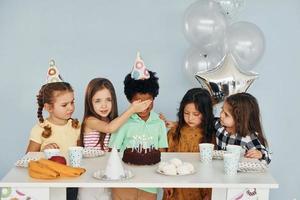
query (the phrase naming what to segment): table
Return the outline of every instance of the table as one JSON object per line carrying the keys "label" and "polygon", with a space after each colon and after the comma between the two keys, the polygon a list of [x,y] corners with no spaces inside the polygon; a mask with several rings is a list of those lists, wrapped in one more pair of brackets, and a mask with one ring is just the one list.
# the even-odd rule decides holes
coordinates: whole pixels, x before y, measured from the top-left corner
{"label": "table", "polygon": [[269,171],[261,173],[239,173],[234,176],[225,175],[223,171],[223,160],[214,160],[209,164],[204,164],[199,161],[199,153],[162,153],[161,161],[166,161],[172,158],[178,158],[185,162],[189,162],[193,164],[196,170],[195,174],[182,176],[168,176],[157,173],[156,170],[158,165],[148,166],[137,166],[124,164],[124,167],[132,171],[134,175],[131,179],[120,181],[104,181],[93,178],[93,173],[100,169],[105,169],[107,160],[110,153],[106,153],[104,156],[93,158],[87,158],[83,159],[82,167],[87,170],[84,174],[79,177],[73,178],[60,178],[53,180],[41,180],[33,179],[28,176],[27,168],[13,167],[3,178],[0,183],[0,187],[10,187],[43,188],[50,188],[50,197],[52,191],[60,194],[64,191],[62,188],[71,187],[88,187],[92,188],[97,187],[107,187],[111,188],[118,187],[150,187],[193,188],[213,188],[213,200],[224,199],[232,199],[234,196],[248,188],[256,188],[257,193],[261,199],[269,199],[269,189],[278,188],[279,186],[272,176]]}

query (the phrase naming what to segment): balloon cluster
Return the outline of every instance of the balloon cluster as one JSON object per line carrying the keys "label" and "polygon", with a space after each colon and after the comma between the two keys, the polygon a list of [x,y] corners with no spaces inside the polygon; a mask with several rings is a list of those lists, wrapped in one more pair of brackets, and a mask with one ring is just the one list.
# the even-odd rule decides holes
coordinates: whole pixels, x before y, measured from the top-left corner
{"label": "balloon cluster", "polygon": [[191,81],[198,80],[202,86],[208,88],[215,96],[217,102],[221,102],[224,97],[237,92],[244,92],[259,75],[251,71],[262,57],[265,49],[265,40],[262,31],[253,23],[243,21],[231,23],[232,19],[244,4],[242,0],[198,0],[187,8],[184,17],[184,35],[191,45],[186,54],[184,62],[184,70],[186,74]]}

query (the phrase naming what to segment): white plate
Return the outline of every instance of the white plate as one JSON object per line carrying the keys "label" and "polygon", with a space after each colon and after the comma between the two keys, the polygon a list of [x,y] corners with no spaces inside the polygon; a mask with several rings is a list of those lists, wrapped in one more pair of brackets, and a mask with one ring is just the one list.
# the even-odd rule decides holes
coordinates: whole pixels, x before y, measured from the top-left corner
{"label": "white plate", "polygon": [[99,149],[100,148],[89,147],[85,147],[83,150],[83,157],[87,158],[98,157],[104,155],[104,151]]}
{"label": "white plate", "polygon": [[245,162],[241,161],[243,162],[239,162],[239,166],[238,171],[241,172],[264,172],[268,169],[267,168],[266,164],[262,163],[259,161],[243,161]]}
{"label": "white plate", "polygon": [[182,176],[194,174],[196,171],[195,170],[190,173],[186,174],[178,174],[178,173],[175,175],[167,174],[162,171],[158,169],[156,169],[156,172],[163,175],[170,176]]}
{"label": "white plate", "polygon": [[214,150],[213,153],[213,159],[220,160],[224,159],[223,158],[224,152],[227,152],[223,150]]}
{"label": "white plate", "polygon": [[133,173],[129,170],[124,170],[125,174],[126,175],[119,178],[121,179],[112,179],[108,178],[105,174],[105,170],[99,170],[95,172],[94,171],[93,177],[97,179],[109,181],[114,181],[125,180],[129,179],[133,177]]}
{"label": "white plate", "polygon": [[20,159],[15,162],[15,166],[19,167],[23,167],[27,168],[29,163],[31,160],[35,161],[39,160],[42,156],[39,154],[32,154],[28,155],[28,154],[24,156]]}

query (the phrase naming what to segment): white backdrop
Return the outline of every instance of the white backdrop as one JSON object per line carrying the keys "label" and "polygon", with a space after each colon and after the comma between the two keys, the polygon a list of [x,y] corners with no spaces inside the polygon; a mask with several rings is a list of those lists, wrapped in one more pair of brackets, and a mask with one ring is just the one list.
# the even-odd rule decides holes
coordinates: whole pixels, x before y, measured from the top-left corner
{"label": "white backdrop", "polygon": [[[100,0],[81,1],[69,0],[62,1],[56,0],[47,1],[31,0],[24,1],[18,0],[0,0],[0,58],[1,80],[0,117],[1,130],[0,139],[1,145],[0,156],[0,177],[4,176],[16,160],[22,156],[26,150],[30,129],[37,122],[35,96],[41,85],[45,82],[49,59],[54,57],[64,79],[72,84],[75,90],[76,102],[76,111],[73,117],[82,118],[84,89],[90,79],[100,76],[109,78],[113,83],[117,91],[119,111],[123,111],[128,105],[123,92],[123,79],[130,70],[133,64],[137,50],[141,51],[144,60],[149,69],[157,72],[160,79],[160,93],[155,102],[155,110],[166,114],[168,118],[175,120],[178,106],[184,92],[193,86],[182,73],[183,57],[189,45],[183,35],[183,13],[193,0],[176,1],[172,0],[133,0],[129,1],[113,0],[108,1]],[[264,130],[273,152],[273,159],[270,166],[272,173],[279,184],[280,188],[271,192],[271,199],[300,199],[299,184],[300,175],[299,168],[300,160],[297,149],[299,137],[297,119],[300,112],[298,104],[300,100],[299,88],[300,82],[299,76],[300,72],[300,0],[246,0],[246,5],[235,21],[243,20],[253,22],[264,32],[266,40],[266,53],[258,65],[254,70],[261,75],[248,90],[257,98],[261,107]]]}

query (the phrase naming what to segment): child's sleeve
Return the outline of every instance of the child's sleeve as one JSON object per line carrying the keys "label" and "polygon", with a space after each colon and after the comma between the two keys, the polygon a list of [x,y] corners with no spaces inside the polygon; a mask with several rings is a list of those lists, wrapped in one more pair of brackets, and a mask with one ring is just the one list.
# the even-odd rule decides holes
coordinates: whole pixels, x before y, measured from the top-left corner
{"label": "child's sleeve", "polygon": [[41,136],[43,131],[44,130],[40,127],[36,125],[36,126],[33,127],[30,133],[30,136],[29,140],[33,141],[39,144],[42,144],[42,136]]}
{"label": "child's sleeve", "polygon": [[257,134],[251,134],[251,143],[250,141],[247,145],[247,149],[254,149],[252,148],[259,150],[262,154],[262,158],[259,160],[264,160],[268,165],[271,161],[271,156],[269,152],[266,147],[262,144],[261,143],[256,135]]}
{"label": "child's sleeve", "polygon": [[167,134],[167,130],[165,125],[163,121],[161,121],[160,126],[161,127],[160,130],[158,145],[158,148],[168,148]]}

